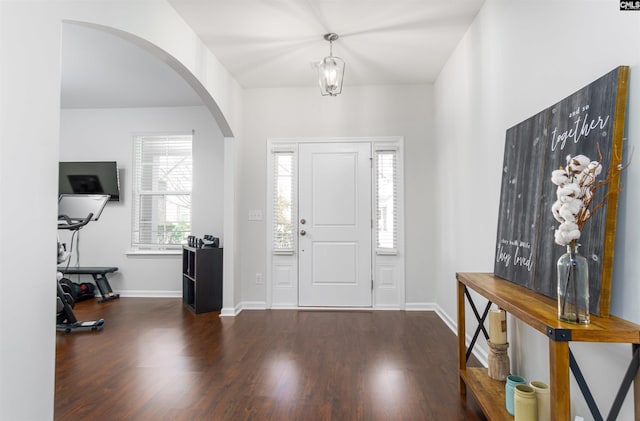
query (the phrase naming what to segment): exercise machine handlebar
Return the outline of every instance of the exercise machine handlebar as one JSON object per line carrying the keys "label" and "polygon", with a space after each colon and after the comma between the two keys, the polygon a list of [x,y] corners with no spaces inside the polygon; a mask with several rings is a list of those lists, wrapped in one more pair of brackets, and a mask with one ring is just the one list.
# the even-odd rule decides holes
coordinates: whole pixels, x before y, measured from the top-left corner
{"label": "exercise machine handlebar", "polygon": [[61,221],[64,220],[67,224],[59,224],[58,229],[72,230],[76,230],[86,225],[90,222],[93,217],[93,213],[89,213],[87,217],[81,221],[75,222],[66,215],[59,215],[57,220]]}

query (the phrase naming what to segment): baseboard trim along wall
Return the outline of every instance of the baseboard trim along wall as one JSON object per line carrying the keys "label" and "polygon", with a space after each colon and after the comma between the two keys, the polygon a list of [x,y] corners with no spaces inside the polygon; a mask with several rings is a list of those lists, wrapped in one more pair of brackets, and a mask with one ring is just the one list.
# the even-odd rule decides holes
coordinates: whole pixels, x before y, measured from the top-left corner
{"label": "baseboard trim along wall", "polygon": [[220,317],[234,317],[238,315],[242,310],[241,304],[239,304],[232,308],[227,307],[223,307],[220,313]]}
{"label": "baseboard trim along wall", "polygon": [[116,293],[120,294],[120,297],[145,298],[182,298],[182,290],[173,291],[175,290],[124,290],[122,291],[116,291]]}

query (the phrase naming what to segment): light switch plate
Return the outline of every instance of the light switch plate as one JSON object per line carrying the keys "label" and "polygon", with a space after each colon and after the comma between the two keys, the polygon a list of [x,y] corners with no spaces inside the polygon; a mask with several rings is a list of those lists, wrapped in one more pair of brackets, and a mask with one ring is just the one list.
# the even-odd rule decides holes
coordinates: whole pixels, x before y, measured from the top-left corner
{"label": "light switch plate", "polygon": [[262,210],[250,210],[249,213],[248,220],[251,221],[262,221],[263,219],[263,215]]}

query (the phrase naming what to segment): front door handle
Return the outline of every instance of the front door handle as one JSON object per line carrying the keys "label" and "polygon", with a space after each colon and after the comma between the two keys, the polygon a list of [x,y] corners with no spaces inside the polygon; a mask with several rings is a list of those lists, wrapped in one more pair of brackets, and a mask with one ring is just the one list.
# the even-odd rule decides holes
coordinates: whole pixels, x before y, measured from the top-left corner
{"label": "front door handle", "polygon": [[300,230],[300,234],[301,236],[305,236],[306,235],[306,231],[304,230]]}

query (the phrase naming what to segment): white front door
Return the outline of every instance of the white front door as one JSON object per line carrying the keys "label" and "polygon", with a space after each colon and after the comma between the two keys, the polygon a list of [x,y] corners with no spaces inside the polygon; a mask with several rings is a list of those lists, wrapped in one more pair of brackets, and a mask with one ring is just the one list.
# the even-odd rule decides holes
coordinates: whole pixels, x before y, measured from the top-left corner
{"label": "white front door", "polygon": [[369,143],[313,143],[299,145],[299,210],[298,214],[299,280],[299,306],[363,306],[368,307],[372,305],[371,244],[372,221],[371,204],[371,147]]}

